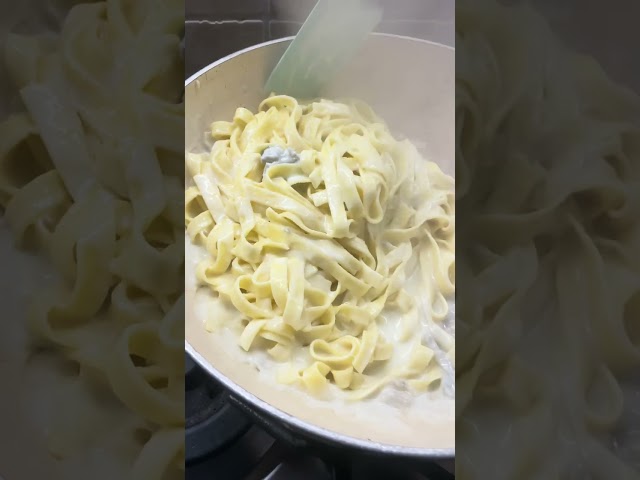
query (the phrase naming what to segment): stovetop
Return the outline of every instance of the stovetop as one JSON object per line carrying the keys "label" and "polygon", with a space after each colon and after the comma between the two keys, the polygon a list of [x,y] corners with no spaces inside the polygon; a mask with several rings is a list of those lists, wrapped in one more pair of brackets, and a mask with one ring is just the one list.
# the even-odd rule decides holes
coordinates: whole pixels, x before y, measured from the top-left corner
{"label": "stovetop", "polygon": [[447,470],[453,465],[442,465],[431,462],[412,462],[373,457],[346,451],[337,457],[321,447],[302,451],[262,429],[231,403],[227,391],[186,355],[186,386],[185,390],[186,436],[186,480],[266,480],[365,480],[387,479],[402,480],[444,480],[455,479]]}

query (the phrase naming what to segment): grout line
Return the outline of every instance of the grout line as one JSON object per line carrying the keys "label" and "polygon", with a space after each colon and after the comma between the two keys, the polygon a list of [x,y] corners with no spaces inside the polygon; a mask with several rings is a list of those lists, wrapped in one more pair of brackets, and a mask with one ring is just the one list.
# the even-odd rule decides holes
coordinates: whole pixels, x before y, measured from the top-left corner
{"label": "grout line", "polygon": [[263,20],[259,19],[249,19],[247,20],[186,20],[185,23],[188,24],[202,24],[215,25],[236,24],[248,24],[263,23]]}

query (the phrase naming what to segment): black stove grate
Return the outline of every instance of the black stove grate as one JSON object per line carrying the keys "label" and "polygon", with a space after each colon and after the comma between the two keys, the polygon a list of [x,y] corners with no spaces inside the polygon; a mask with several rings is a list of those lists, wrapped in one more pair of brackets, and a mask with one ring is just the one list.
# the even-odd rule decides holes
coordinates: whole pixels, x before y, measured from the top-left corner
{"label": "black stove grate", "polygon": [[228,395],[219,384],[210,377],[187,356],[185,364],[185,460],[187,464],[199,461],[212,455],[226,448],[235,441],[249,429],[250,423],[247,418],[231,406],[228,401]]}

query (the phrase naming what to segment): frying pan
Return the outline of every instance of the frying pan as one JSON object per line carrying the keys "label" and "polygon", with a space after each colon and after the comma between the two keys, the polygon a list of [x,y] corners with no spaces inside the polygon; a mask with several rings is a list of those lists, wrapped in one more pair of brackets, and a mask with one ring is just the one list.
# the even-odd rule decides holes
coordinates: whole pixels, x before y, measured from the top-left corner
{"label": "frying pan", "polygon": [[[365,401],[352,405],[317,400],[304,391],[276,384],[272,374],[259,371],[255,364],[243,358],[234,342],[225,341],[223,336],[207,333],[203,324],[205,319],[194,309],[195,288],[186,286],[185,348],[194,360],[228,389],[234,401],[246,410],[256,413],[283,433],[373,453],[425,458],[452,458],[455,451],[454,399],[441,402],[433,409],[379,407],[376,403]],[[368,102],[389,125],[395,135],[412,139],[426,157],[436,162],[450,175],[454,174],[455,97],[455,49],[435,43],[388,34],[372,34],[356,58],[324,91],[324,98],[355,97]],[[185,86],[185,146],[187,151],[202,151],[204,135],[213,120],[231,119],[236,109],[241,106],[254,110],[265,96],[263,84],[292,38],[286,38],[257,45],[230,55],[202,69],[187,80]],[[192,274],[187,265],[186,276]]]}

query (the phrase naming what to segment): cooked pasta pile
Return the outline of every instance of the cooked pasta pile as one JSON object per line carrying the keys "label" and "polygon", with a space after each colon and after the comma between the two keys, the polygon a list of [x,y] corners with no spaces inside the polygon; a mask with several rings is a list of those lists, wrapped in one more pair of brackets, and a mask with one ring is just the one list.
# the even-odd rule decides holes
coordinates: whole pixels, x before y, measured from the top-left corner
{"label": "cooked pasta pile", "polygon": [[[39,341],[79,366],[73,392],[58,402],[61,385],[53,385],[48,402],[56,413],[53,423],[36,426],[47,434],[48,446],[66,475],[77,475],[64,468],[82,457],[88,462],[118,457],[132,470],[112,474],[118,478],[182,478],[184,449],[183,264],[182,222],[183,172],[183,106],[179,103],[183,76],[178,44],[184,15],[180,2],[111,1],[77,5],[70,10],[59,34],[8,35],[4,53],[8,68],[22,100],[21,109],[0,123],[0,199],[7,223],[18,245],[34,247],[51,262],[52,280],[43,290],[39,284],[31,290],[29,328]],[[88,432],[84,425],[104,425],[105,430]],[[106,442],[112,435],[118,440],[109,447]]]}
{"label": "cooked pasta pile", "polygon": [[[640,420],[637,410],[638,373],[640,365],[640,254],[640,98],[610,81],[592,59],[567,51],[550,32],[545,22],[528,7],[507,8],[489,0],[456,3],[456,54],[457,202],[463,214],[458,223],[462,235],[476,241],[461,243],[457,258],[459,291],[457,314],[458,352],[456,377],[457,443],[463,446],[456,461],[459,478],[638,478],[640,443],[634,432]],[[482,460],[500,455],[494,466]]]}
{"label": "cooked pasta pile", "polygon": [[[434,350],[445,352],[453,361],[454,337],[444,327],[455,286],[454,180],[442,173],[435,163],[423,161],[410,141],[397,142],[368,106],[358,102],[340,103],[324,100],[302,104],[289,96],[273,96],[263,101],[257,113],[239,107],[232,121],[213,122],[210,134],[215,142],[208,153],[187,153],[187,168],[193,180],[186,189],[185,222],[189,240],[209,253],[195,271],[200,284],[211,289],[220,301],[233,306],[232,315],[207,319],[209,330],[224,327],[238,329],[240,347],[245,350],[266,350],[275,361],[284,363],[277,376],[279,382],[302,385],[314,393],[321,393],[329,382],[349,392],[353,399],[372,395],[391,380],[406,381],[417,390],[437,389],[442,377],[441,357],[436,358]],[[409,355],[401,356],[396,348],[397,343],[409,344]],[[279,151],[286,154],[282,161],[270,157]],[[414,271],[420,272],[408,282],[415,284],[409,293],[407,283]]]}

